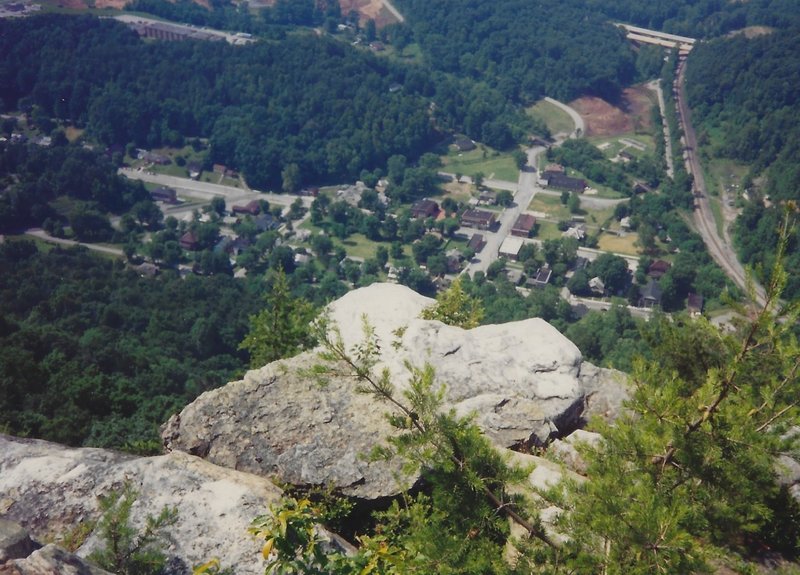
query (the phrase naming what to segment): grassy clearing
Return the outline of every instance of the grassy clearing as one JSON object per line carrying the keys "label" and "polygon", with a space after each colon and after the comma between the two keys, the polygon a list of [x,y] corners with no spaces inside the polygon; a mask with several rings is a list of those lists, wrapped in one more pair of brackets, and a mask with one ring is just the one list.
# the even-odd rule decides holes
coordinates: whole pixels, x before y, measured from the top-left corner
{"label": "grassy clearing", "polygon": [[450,197],[457,201],[467,203],[473,196],[473,185],[453,181],[445,183],[441,186],[445,193],[445,195]]}
{"label": "grassy clearing", "polygon": [[560,239],[562,236],[562,232],[558,230],[556,222],[544,221],[539,221],[538,223],[539,229],[536,238],[543,241],[550,239]]}
{"label": "grassy clearing", "polygon": [[519,177],[519,170],[510,154],[501,153],[481,144],[474,150],[460,153],[456,150],[449,150],[447,154],[442,157],[444,171],[466,175],[471,177],[480,172],[487,178],[516,182]]}
{"label": "grassy clearing", "polygon": [[67,126],[65,129],[65,135],[68,141],[72,143],[82,136],[85,130],[77,128],[73,126]]}
{"label": "grassy clearing", "polygon": [[719,198],[715,197],[709,197],[709,205],[714,219],[717,232],[720,237],[724,237],[724,231],[723,233],[724,223],[724,216],[723,216]]}
{"label": "grassy clearing", "polygon": [[638,237],[636,233],[629,233],[624,237],[613,234],[603,233],[598,239],[598,247],[600,250],[631,255],[639,255],[639,250],[636,244]]}
{"label": "grassy clearing", "polygon": [[565,220],[570,218],[570,213],[568,207],[562,204],[559,196],[544,194],[539,193],[535,195],[527,209],[529,211],[545,213],[548,218],[559,220]]}
{"label": "grassy clearing", "polygon": [[526,109],[526,113],[530,116],[544,122],[552,134],[562,133],[571,133],[575,128],[575,124],[568,114],[558,107],[542,99],[534,105]]}

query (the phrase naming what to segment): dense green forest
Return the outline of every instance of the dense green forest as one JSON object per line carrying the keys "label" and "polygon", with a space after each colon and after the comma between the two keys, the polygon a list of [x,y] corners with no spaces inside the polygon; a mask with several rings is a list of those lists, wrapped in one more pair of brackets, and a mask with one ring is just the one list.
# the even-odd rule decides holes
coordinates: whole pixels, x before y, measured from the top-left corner
{"label": "dense green forest", "polygon": [[478,0],[450,0],[435,2],[420,0],[402,0],[397,3],[413,32],[413,37],[422,47],[427,65],[464,76],[482,79],[495,85],[507,96],[525,102],[534,101],[545,94],[566,101],[586,92],[612,99],[634,77],[634,56],[623,35],[600,14],[563,3],[510,0],[489,3]]}
{"label": "dense green forest", "polygon": [[247,283],[225,276],[182,278],[169,272],[153,279],[144,279],[121,263],[99,258],[83,248],[43,250],[26,241],[10,241],[0,246],[0,426],[6,432],[48,439],[69,444],[115,447],[145,442],[158,444],[158,426],[200,393],[228,382],[246,366],[246,355],[236,349],[247,331],[248,315],[259,309],[258,295],[249,291]]}
{"label": "dense green forest", "polygon": [[110,158],[77,146],[59,145],[51,147],[41,147],[33,144],[19,145],[3,143],[0,147],[0,187],[4,188],[0,196],[0,233],[23,229],[30,226],[44,226],[54,231],[63,224],[71,225],[75,238],[86,241],[99,241],[111,239],[113,232],[106,213],[120,214],[133,210],[141,214],[156,212],[160,221],[160,211],[154,206],[147,191],[141,183],[118,176]]}
{"label": "dense green forest", "polygon": [[[281,41],[232,46],[219,42],[144,42],[118,22],[87,17],[47,16],[0,21],[0,98],[8,109],[41,110],[47,115],[88,127],[91,134],[105,144],[133,142],[144,147],[182,144],[186,137],[210,137],[210,160],[242,169],[252,186],[278,185],[283,167],[295,163],[304,182],[357,176],[362,169],[383,166],[392,154],[417,155],[438,138],[436,129],[461,129],[500,148],[511,144],[522,132],[513,133],[510,123],[524,127],[525,123],[493,88],[430,74],[423,69],[398,65],[338,41],[305,34],[291,34]],[[432,114],[430,101],[437,104]]]}
{"label": "dense green forest", "polygon": [[[687,68],[687,90],[691,105],[699,123],[701,143],[705,144],[704,152],[711,157],[731,158],[751,166],[749,173],[742,183],[749,198],[736,224],[735,238],[742,262],[753,265],[763,264],[767,270],[773,259],[777,240],[776,231],[783,216],[781,212],[788,200],[800,201],[800,100],[797,96],[797,87],[800,83],[800,28],[793,28],[750,39],[737,36],[700,45],[693,53]],[[800,235],[794,234],[791,239],[786,262],[791,278],[785,294],[793,298],[800,295]],[[764,198],[770,198],[766,206]]]}

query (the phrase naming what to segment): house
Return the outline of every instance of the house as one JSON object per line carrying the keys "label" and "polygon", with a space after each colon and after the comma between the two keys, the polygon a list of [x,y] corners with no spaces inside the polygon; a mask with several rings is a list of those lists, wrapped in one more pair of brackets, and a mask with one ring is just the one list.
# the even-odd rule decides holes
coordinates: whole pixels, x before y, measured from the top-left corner
{"label": "house", "polygon": [[640,181],[636,181],[633,186],[633,190],[634,194],[647,193],[653,192],[653,190],[650,186],[645,183]]}
{"label": "house", "polygon": [[194,233],[190,231],[185,232],[179,240],[180,247],[186,250],[191,251],[196,251],[199,247],[199,243],[198,239]]}
{"label": "house", "polygon": [[172,163],[169,157],[164,155],[140,149],[138,151],[137,158],[146,162],[150,164],[163,165],[168,165]]}
{"label": "house", "polygon": [[514,236],[526,238],[530,237],[536,223],[536,219],[533,215],[527,214],[520,214],[511,229],[511,234]]}
{"label": "house", "polygon": [[145,262],[132,267],[141,277],[155,277],[159,272],[159,268],[154,263]]}
{"label": "house", "polygon": [[461,263],[464,258],[462,253],[457,249],[449,249],[445,254],[447,265],[447,269],[448,273],[458,273],[461,269]]}
{"label": "house", "polygon": [[439,206],[435,201],[428,199],[422,199],[415,202],[412,205],[410,209],[410,215],[414,218],[419,218],[436,217],[439,212]]}
{"label": "house", "polygon": [[546,183],[547,187],[569,191],[577,193],[581,193],[585,190],[586,186],[585,180],[571,177],[563,174],[555,174],[546,175]]}
{"label": "house", "polygon": [[660,306],[663,293],[658,283],[654,279],[650,279],[647,285],[641,290],[639,302],[639,307],[652,308]]}
{"label": "house", "polygon": [[172,204],[177,203],[177,197],[175,189],[164,186],[161,186],[149,192],[153,201],[160,201]]}
{"label": "house", "polygon": [[202,172],[202,164],[195,162],[191,162],[187,164],[187,170],[189,175],[191,179],[198,179]]}
{"label": "house", "polygon": [[588,283],[589,287],[593,294],[601,296],[605,295],[605,289],[604,282],[597,276],[590,279]]}
{"label": "house", "polygon": [[697,317],[701,315],[704,304],[704,299],[702,295],[694,293],[689,293],[687,299],[687,310],[689,314],[693,317]]}
{"label": "house", "polygon": [[467,247],[477,254],[485,247],[486,241],[482,234],[473,234],[468,243]]}
{"label": "house", "polygon": [[579,241],[583,241],[586,236],[586,226],[582,224],[572,226],[562,233],[562,237],[567,237],[574,238]]}
{"label": "house", "polygon": [[620,221],[620,229],[622,230],[629,231],[631,228],[631,218],[628,216],[624,216]]}
{"label": "house", "polygon": [[260,213],[260,205],[257,200],[253,200],[243,206],[241,205],[234,205],[231,210],[233,214],[240,214],[256,216]]}
{"label": "house", "polygon": [[461,219],[461,226],[470,227],[485,230],[490,229],[494,224],[496,220],[496,214],[488,211],[471,209],[464,212]]}
{"label": "house", "polygon": [[482,190],[479,195],[478,200],[478,205],[496,205],[497,201],[497,193],[493,190]]}
{"label": "house", "polygon": [[460,136],[455,139],[454,144],[458,151],[463,152],[470,151],[476,149],[476,146],[473,140],[465,136]]}
{"label": "house", "polygon": [[669,271],[671,267],[670,263],[663,260],[656,260],[648,267],[647,274],[650,277],[654,279],[659,279]]}
{"label": "house", "polygon": [[260,215],[253,219],[253,222],[258,230],[261,232],[272,230],[274,230],[280,227],[280,223],[272,214],[266,213]]}
{"label": "house", "polygon": [[552,270],[548,266],[544,266],[539,268],[534,276],[528,279],[526,283],[529,287],[532,287],[541,289],[545,287],[549,282],[551,278],[552,274]]}
{"label": "house", "polygon": [[226,174],[228,170],[226,166],[222,164],[213,164],[212,168],[213,172],[217,174],[224,175]]}
{"label": "house", "polygon": [[518,260],[519,253],[525,242],[520,238],[511,236],[507,236],[501,245],[498,251],[498,255],[515,261]]}

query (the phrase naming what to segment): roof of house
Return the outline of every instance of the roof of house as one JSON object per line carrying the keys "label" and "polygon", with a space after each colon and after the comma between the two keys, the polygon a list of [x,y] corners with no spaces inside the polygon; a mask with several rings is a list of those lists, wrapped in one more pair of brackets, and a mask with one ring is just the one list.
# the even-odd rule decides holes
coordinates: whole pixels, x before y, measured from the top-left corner
{"label": "roof of house", "polygon": [[489,226],[496,218],[496,214],[492,212],[481,210],[470,209],[464,212],[462,216],[462,223],[465,222],[474,223]]}
{"label": "roof of house", "polygon": [[647,271],[648,275],[660,277],[669,271],[672,265],[668,262],[663,260],[656,260],[649,266]]}
{"label": "roof of house", "polygon": [[512,230],[518,230],[522,231],[529,232],[533,229],[536,223],[536,219],[533,215],[527,214],[520,214],[517,219],[512,228]]}
{"label": "roof of house", "polygon": [[483,235],[477,233],[473,234],[468,243],[468,247],[473,250],[478,251],[485,245],[485,241]]}
{"label": "roof of house", "polygon": [[645,300],[656,302],[660,302],[663,294],[663,292],[659,285],[655,280],[651,279],[645,287],[641,291],[641,298]]}
{"label": "roof of house", "polygon": [[547,284],[551,277],[552,273],[552,269],[548,267],[541,267],[537,272],[535,277],[535,281],[540,284]]}
{"label": "roof of house", "polygon": [[689,293],[687,297],[687,308],[691,310],[702,311],[704,303],[704,299],[702,295],[695,293]]}
{"label": "roof of house", "polygon": [[413,203],[410,209],[413,217],[417,217],[426,216],[424,217],[432,216],[438,213],[439,209],[438,205],[435,201],[425,198],[427,199],[420,199]]}
{"label": "roof of house", "polygon": [[581,191],[586,188],[586,184],[585,180],[572,177],[561,174],[555,173],[548,175],[547,180],[548,186]]}

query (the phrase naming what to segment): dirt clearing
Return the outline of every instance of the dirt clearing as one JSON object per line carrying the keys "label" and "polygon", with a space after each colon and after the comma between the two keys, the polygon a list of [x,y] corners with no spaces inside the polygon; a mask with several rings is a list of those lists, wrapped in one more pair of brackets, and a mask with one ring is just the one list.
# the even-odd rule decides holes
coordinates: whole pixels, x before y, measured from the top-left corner
{"label": "dirt clearing", "polygon": [[639,132],[648,132],[652,129],[651,108],[656,102],[656,95],[643,84],[623,90],[622,99],[620,105],[616,106],[596,97],[582,97],[568,104],[584,118],[586,126],[585,136],[602,136],[607,137]]}

